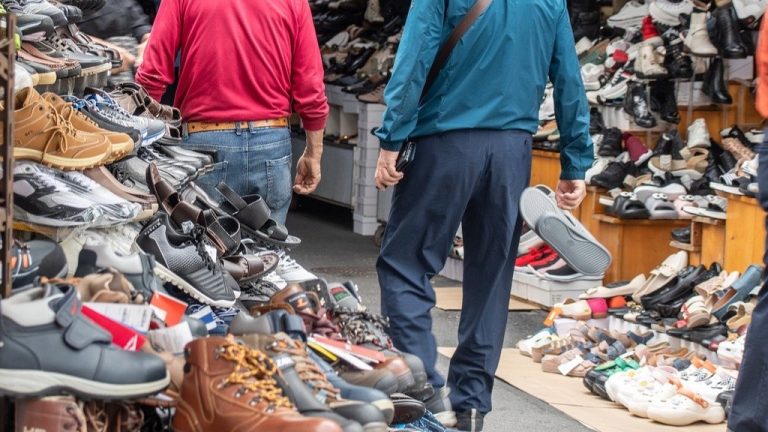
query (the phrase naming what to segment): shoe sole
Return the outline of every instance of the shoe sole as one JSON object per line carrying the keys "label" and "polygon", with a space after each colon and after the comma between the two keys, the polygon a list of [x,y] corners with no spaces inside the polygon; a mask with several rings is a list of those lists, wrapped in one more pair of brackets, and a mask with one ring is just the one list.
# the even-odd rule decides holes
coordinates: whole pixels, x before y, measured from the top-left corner
{"label": "shoe sole", "polygon": [[192,297],[206,304],[217,307],[226,308],[231,307],[236,302],[236,298],[232,300],[214,300],[205,295],[192,285],[177,276],[177,275],[161,264],[156,262],[155,269],[155,274],[162,280],[171,284],[180,289]]}
{"label": "shoe sole", "polygon": [[[578,221],[572,220],[543,192],[536,188],[528,188],[522,193],[520,208],[521,214],[528,225],[535,228],[536,233],[559,254],[574,270],[587,276],[603,275],[611,263],[611,256],[607,249],[597,242],[588,231],[580,225]],[[543,217],[549,213],[554,217]]]}
{"label": "shoe sole", "polygon": [[387,424],[383,422],[375,422],[371,423],[368,423],[364,425],[363,426],[363,431],[366,432],[388,432],[389,428]]}
{"label": "shoe sole", "polygon": [[100,165],[103,160],[109,155],[105,154],[88,158],[70,158],[48,155],[41,151],[32,149],[15,147],[13,150],[15,160],[30,160],[41,163],[43,165],[64,170],[68,170],[85,169],[94,167]]}
{"label": "shoe sole", "polygon": [[455,411],[443,411],[445,412],[433,413],[434,417],[444,426],[448,428],[455,427],[458,421],[456,415]]}
{"label": "shoe sole", "polygon": [[112,70],[111,63],[104,64],[87,68],[82,68],[78,76],[83,77],[95,75],[104,72]]}
{"label": "shoe sole", "polygon": [[50,72],[46,73],[39,73],[37,74],[39,78],[38,83],[35,85],[51,85],[55,83],[56,83],[57,79],[56,73],[54,72]]}
{"label": "shoe sole", "polygon": [[109,384],[58,373],[33,370],[0,369],[0,391],[3,395],[15,397],[21,396],[26,397],[38,397],[51,396],[69,393],[73,393],[83,398],[114,399],[131,399],[145,397],[159,392],[167,388],[170,382],[170,377],[166,371],[166,378],[153,382],[137,384]]}
{"label": "shoe sole", "polygon": [[73,227],[87,225],[93,223],[93,220],[69,221],[61,219],[51,218],[40,216],[18,209],[14,209],[14,217],[18,217],[20,221],[34,224],[44,226],[67,227]]}
{"label": "shoe sole", "polygon": [[384,399],[375,401],[369,403],[374,406],[381,411],[384,416],[387,423],[391,423],[393,418],[395,409],[392,400],[388,399]]}

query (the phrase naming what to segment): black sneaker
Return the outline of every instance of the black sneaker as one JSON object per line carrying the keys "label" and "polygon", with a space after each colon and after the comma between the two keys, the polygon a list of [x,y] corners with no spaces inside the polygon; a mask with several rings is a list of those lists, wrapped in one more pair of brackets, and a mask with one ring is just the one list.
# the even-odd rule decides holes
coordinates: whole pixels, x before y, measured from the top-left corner
{"label": "black sneaker", "polygon": [[603,139],[599,147],[598,156],[605,157],[618,157],[623,151],[622,145],[623,137],[621,129],[615,128],[604,129],[603,134]]}
{"label": "black sneaker", "polygon": [[645,128],[652,128],[656,126],[657,122],[649,107],[646,90],[645,86],[641,83],[630,83],[627,93],[624,99],[624,103],[623,108],[625,112],[631,115],[638,126]]}
{"label": "black sneaker", "polygon": [[601,187],[609,190],[622,187],[625,178],[629,172],[629,166],[635,166],[630,162],[626,163],[618,162],[611,162],[601,173],[592,177],[590,183],[595,186]]}
{"label": "black sneaker", "polygon": [[215,250],[205,244],[205,230],[199,226],[194,226],[189,234],[177,232],[172,226],[166,213],[160,212],[138,235],[136,242],[142,251],[155,256],[156,262],[155,272],[161,279],[174,285],[201,302],[216,307],[231,307],[236,300],[237,283],[224,271],[215,259]]}
{"label": "black sneaker", "polygon": [[14,290],[32,287],[40,277],[52,278],[64,278],[68,272],[68,265],[62,248],[55,242],[48,240],[33,240],[25,242],[16,240],[12,246],[11,251],[11,271],[12,285]]}
{"label": "black sneaker", "polygon": [[456,413],[457,421],[455,429],[459,431],[476,432],[483,432],[484,414],[475,409]]}

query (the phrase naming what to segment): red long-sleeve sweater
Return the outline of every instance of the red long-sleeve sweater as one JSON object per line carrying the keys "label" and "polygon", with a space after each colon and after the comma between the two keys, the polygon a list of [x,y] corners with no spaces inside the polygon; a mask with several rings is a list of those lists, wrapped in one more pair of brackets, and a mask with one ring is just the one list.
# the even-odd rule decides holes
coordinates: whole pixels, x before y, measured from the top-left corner
{"label": "red long-sleeve sweater", "polygon": [[142,63],[136,75],[136,81],[145,87],[152,97],[159,100],[167,87],[174,82],[174,66],[177,52],[181,52],[180,74],[175,99],[185,121],[245,121],[274,119],[287,116],[293,108],[301,117],[307,130],[318,130],[324,127],[328,112],[327,100],[324,91],[322,63],[311,14],[307,0],[162,0]]}

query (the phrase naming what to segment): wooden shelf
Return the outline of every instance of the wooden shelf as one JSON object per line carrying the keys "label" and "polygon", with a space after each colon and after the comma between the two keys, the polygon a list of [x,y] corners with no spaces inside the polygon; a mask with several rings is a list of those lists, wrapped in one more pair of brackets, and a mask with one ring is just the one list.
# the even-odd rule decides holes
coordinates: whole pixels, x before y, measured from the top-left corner
{"label": "wooden shelf", "polygon": [[615,225],[651,226],[666,227],[682,227],[688,225],[688,221],[684,220],[661,220],[639,219],[624,219],[604,214],[596,214],[592,217],[603,223]]}
{"label": "wooden shelf", "polygon": [[689,252],[700,252],[701,250],[700,246],[695,246],[691,244],[684,243],[676,241],[671,241],[670,243],[670,247],[671,247]]}
{"label": "wooden shelf", "polygon": [[718,219],[706,217],[696,216],[692,219],[692,222],[718,226],[725,225],[725,220]]}
{"label": "wooden shelf", "polygon": [[532,153],[533,156],[546,158],[555,159],[559,160],[560,156],[560,152],[549,151],[538,149],[534,149],[533,148]]}

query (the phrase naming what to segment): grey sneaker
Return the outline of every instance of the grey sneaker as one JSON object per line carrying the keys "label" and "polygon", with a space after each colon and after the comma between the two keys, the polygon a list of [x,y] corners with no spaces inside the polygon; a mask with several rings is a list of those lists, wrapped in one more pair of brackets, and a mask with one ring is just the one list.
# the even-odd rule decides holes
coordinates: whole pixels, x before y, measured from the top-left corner
{"label": "grey sneaker", "polygon": [[39,397],[70,393],[86,398],[107,399],[134,399],[157,393],[168,386],[170,379],[164,361],[151,353],[124,351],[113,345],[111,335],[100,327],[80,314],[80,303],[76,288],[64,285],[30,289],[0,302],[0,339],[3,343],[0,353],[0,394],[6,396]]}
{"label": "grey sneaker", "polygon": [[87,87],[86,92],[85,100],[92,103],[101,112],[116,119],[120,123],[140,131],[142,136],[142,145],[149,145],[159,140],[165,135],[166,129],[165,124],[161,121],[131,115],[115,102],[107,93],[97,89]]}
{"label": "grey sneaker", "polygon": [[190,234],[178,232],[171,225],[168,215],[161,212],[139,233],[136,242],[140,249],[156,258],[156,274],[163,280],[172,284],[199,301],[212,306],[226,308],[233,306],[236,300],[237,283],[221,267],[215,259],[215,253],[209,253],[208,246],[204,243],[205,231],[202,227],[196,225]]}
{"label": "grey sneaker", "polygon": [[478,432],[483,432],[484,414],[475,409],[472,409],[467,411],[463,411],[456,414],[457,421],[455,429],[459,431]]}

